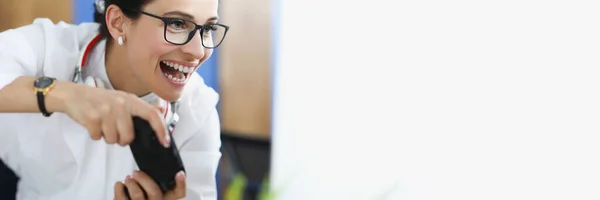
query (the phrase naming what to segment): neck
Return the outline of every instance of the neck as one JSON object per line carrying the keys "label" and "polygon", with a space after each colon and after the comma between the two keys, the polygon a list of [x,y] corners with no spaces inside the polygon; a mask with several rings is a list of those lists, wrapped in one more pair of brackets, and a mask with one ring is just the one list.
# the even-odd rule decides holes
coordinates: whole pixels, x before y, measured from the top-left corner
{"label": "neck", "polygon": [[106,44],[105,62],[106,72],[110,82],[114,89],[134,94],[138,96],[143,96],[149,94],[150,92],[148,88],[144,86],[134,73],[131,67],[126,65],[129,63],[126,57],[125,47],[114,45],[108,37]]}

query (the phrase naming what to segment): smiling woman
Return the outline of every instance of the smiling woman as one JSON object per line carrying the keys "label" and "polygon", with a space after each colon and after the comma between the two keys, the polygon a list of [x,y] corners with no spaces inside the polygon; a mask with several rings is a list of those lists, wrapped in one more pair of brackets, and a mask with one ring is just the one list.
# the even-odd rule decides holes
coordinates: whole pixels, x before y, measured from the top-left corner
{"label": "smiling woman", "polygon": [[[126,189],[132,199],[216,199],[215,175],[220,155],[220,123],[216,107],[218,96],[215,91],[205,85],[202,78],[195,72],[212,54],[213,50],[223,42],[229,27],[218,22],[218,0],[96,0],[95,22],[76,25],[61,23],[55,24],[47,19],[38,19],[32,24],[0,33],[0,129],[0,159],[19,176],[18,199],[126,199]],[[134,140],[132,116],[148,121],[160,142],[167,148],[172,140],[176,144],[186,170],[173,176],[176,187],[163,193],[152,179],[138,168],[128,146]]]}
{"label": "smiling woman", "polygon": [[[181,86],[187,79],[186,74],[175,73],[172,69],[184,70],[195,71],[199,65],[211,56],[214,48],[219,46],[226,34],[228,27],[217,23],[218,0],[210,0],[194,1],[190,0],[164,1],[157,0],[153,1],[147,0],[112,0],[104,3],[106,8],[101,10],[104,15],[97,13],[95,19],[101,25],[100,34],[105,37],[120,38],[127,43],[128,48],[110,48],[110,39],[107,54],[108,62],[115,59],[116,63],[107,63],[108,73],[120,74],[125,76],[137,75],[138,81],[134,82],[129,79],[121,78],[122,82],[115,81],[114,86],[118,89],[130,90],[134,93],[140,95],[146,93],[151,90],[167,100],[175,100],[177,93],[181,92]],[[131,67],[129,71],[124,73],[123,68],[118,66],[126,62],[121,60],[124,54],[128,56]],[[164,61],[175,64],[177,68],[169,68]],[[205,48],[185,48],[190,46],[194,47],[201,46]],[[185,45],[191,42],[195,45]],[[136,37],[124,37],[127,35]],[[116,67],[108,66],[112,64]]]}

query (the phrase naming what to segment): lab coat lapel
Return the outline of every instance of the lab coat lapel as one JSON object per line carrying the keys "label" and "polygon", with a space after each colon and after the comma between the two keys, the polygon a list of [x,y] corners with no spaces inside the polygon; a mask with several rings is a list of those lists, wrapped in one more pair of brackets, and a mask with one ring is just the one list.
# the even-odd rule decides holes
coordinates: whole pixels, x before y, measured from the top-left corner
{"label": "lab coat lapel", "polygon": [[88,131],[82,126],[78,124],[71,119],[65,114],[59,113],[55,113],[62,115],[61,124],[63,128],[63,136],[65,141],[69,147],[73,155],[78,166],[78,170],[81,169],[83,163],[85,158],[86,152],[86,144],[89,139]]}
{"label": "lab coat lapel", "polygon": [[[63,127],[63,136],[73,155],[78,166],[78,176],[86,158],[86,154],[91,150],[88,143],[91,142],[87,129],[73,120],[68,115],[61,113],[55,113],[55,115],[61,115],[61,127]],[[58,80],[67,81],[72,81],[76,67],[78,64],[78,59],[79,53],[72,54],[74,55],[69,55],[69,59],[64,59],[64,58],[51,62],[45,61],[51,65],[45,68],[50,68],[53,70],[44,70],[44,75],[57,78]],[[94,38],[95,34],[91,34],[84,41],[85,45]],[[86,48],[83,46],[79,48]]]}
{"label": "lab coat lapel", "polygon": [[106,195],[104,187],[107,172],[106,163],[107,154],[106,147],[107,144],[103,141],[94,141],[90,139],[87,129],[77,123],[64,114],[63,117],[62,123],[63,131],[63,136],[75,159],[77,164],[77,180],[74,182],[82,182],[91,183],[93,184],[77,185],[73,185],[75,191],[81,191],[77,193],[85,196],[76,197],[76,199],[91,199]]}

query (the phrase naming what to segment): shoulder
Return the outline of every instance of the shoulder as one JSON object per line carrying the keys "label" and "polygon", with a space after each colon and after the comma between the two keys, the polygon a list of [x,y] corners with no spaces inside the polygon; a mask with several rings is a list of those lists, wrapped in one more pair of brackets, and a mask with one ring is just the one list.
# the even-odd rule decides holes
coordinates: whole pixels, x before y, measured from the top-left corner
{"label": "shoulder", "polygon": [[188,113],[193,120],[198,123],[204,122],[209,116],[216,107],[219,100],[219,94],[212,88],[206,85],[203,78],[197,73],[193,73],[192,77],[190,79],[186,85],[182,99],[183,106],[187,107],[186,111],[191,111],[191,113]]}
{"label": "shoulder", "polygon": [[19,39],[27,39],[31,44],[40,45],[48,43],[62,44],[62,46],[71,46],[76,44],[80,44],[97,34],[99,25],[95,23],[83,23],[78,25],[70,24],[61,21],[57,23],[53,23],[50,19],[44,18],[37,18],[30,24],[5,31],[0,33],[0,38],[4,40]]}
{"label": "shoulder", "polygon": [[98,34],[99,25],[96,23],[84,23],[76,25],[63,22],[54,23],[50,20],[45,18],[39,18],[34,20],[31,24],[8,30],[0,33],[0,56],[7,56],[12,59],[17,61],[24,67],[32,70],[32,73],[39,74],[51,73],[50,75],[60,79],[65,79],[72,75],[72,68],[75,64],[81,49],[94,37]]}

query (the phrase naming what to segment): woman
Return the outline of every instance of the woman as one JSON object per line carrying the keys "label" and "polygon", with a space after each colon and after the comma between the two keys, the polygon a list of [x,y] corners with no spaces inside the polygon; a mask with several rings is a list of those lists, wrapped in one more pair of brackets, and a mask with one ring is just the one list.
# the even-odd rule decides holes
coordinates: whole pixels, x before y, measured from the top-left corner
{"label": "woman", "polygon": [[[16,199],[78,199],[126,199],[125,187],[133,199],[216,199],[215,173],[220,157],[220,124],[215,106],[218,100],[217,94],[203,83],[202,79],[194,72],[209,57],[225,36],[228,27],[217,23],[218,0],[108,0],[96,2],[96,23],[73,25],[62,23],[54,24],[46,19],[38,19],[33,24],[0,33],[0,113],[0,157],[20,178]],[[179,150],[187,172],[176,174],[176,188],[163,194],[158,187],[145,173],[138,171],[128,145],[133,139],[132,116],[148,120],[160,141],[167,146],[172,138]],[[179,116],[177,127],[170,136],[166,121],[175,115]],[[77,66],[81,66],[81,73],[75,73]]]}

